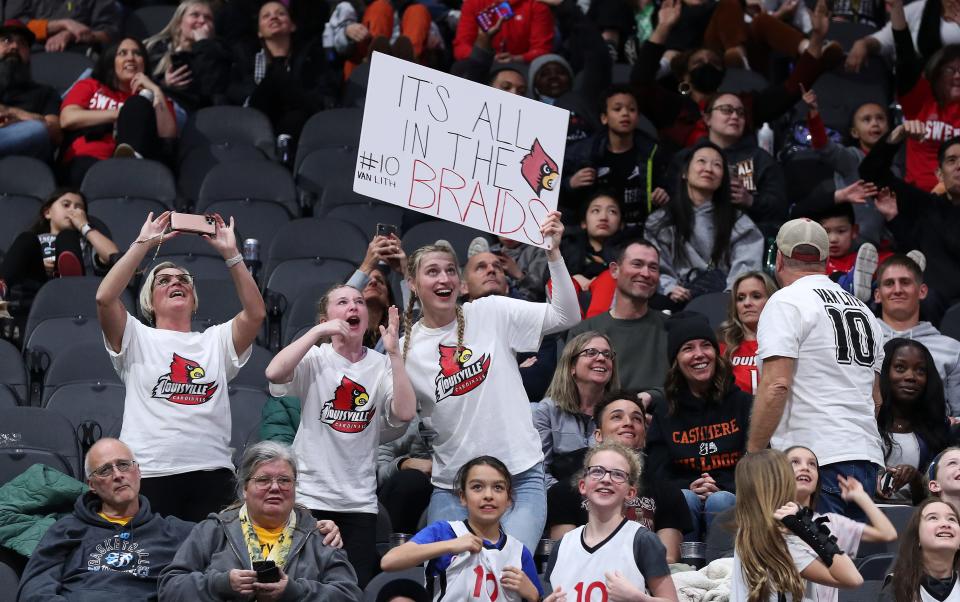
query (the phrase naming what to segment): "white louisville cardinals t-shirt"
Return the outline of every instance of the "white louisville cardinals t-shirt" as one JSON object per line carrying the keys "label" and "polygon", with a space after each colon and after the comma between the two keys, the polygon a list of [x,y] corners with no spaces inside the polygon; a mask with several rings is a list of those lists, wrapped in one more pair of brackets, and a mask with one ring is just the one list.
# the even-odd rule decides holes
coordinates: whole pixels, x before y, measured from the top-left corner
{"label": "white louisville cardinals t-shirt", "polygon": [[481,455],[492,455],[503,461],[514,476],[543,460],[540,438],[533,425],[532,414],[516,361],[516,352],[535,352],[539,348],[544,320],[549,304],[527,302],[500,296],[490,296],[463,305],[465,324],[462,350],[457,354],[456,321],[442,328],[427,328],[420,321],[412,328],[412,339],[405,365],[416,392],[423,421],[437,433],[433,443],[433,485],[451,490],[457,470],[466,462]]}
{"label": "white louisville cardinals t-shirt", "polygon": [[105,345],[114,367],[126,387],[124,414],[120,438],[130,447],[139,463],[143,477],[166,476],[194,471],[224,468],[233,469],[230,444],[232,421],[227,386],[252,354],[252,345],[239,357],[234,347],[232,335],[232,320],[209,328],[203,332],[186,333],[149,327],[128,314],[119,354],[115,353],[105,339]]}
{"label": "white louisville cardinals t-shirt", "polygon": [[794,358],[796,362],[792,388],[781,419],[771,440],[771,447],[782,450],[794,445],[805,445],[816,454],[821,465],[850,461],[866,460],[882,466],[883,458],[874,407],[873,392],[875,374],[879,374],[884,357],[882,333],[877,320],[865,304],[824,275],[804,276],[771,296],[761,314],[758,329],[758,362],[762,374],[762,361],[775,356]]}
{"label": "white louisville cardinals t-shirt", "polygon": [[392,372],[388,357],[369,349],[360,361],[353,363],[339,354],[327,343],[310,349],[296,367],[291,383],[269,385],[273,396],[296,395],[301,401],[301,420],[293,445],[299,465],[297,501],[311,509],[341,512],[377,513],[376,482],[376,456],[381,427],[398,426],[402,424],[389,414],[393,397]]}

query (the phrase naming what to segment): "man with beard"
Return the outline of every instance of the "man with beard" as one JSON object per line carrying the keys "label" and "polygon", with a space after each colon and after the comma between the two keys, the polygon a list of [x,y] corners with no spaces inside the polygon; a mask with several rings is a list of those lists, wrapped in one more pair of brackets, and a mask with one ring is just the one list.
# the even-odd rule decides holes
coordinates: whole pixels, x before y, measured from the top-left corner
{"label": "man with beard", "polygon": [[28,28],[18,21],[12,19],[6,21],[0,29],[0,157],[11,155],[28,155],[46,160],[51,157],[52,149],[60,142],[59,106],[61,100],[53,88],[32,81],[30,70],[30,48],[36,37]]}
{"label": "man with beard", "polygon": [[640,398],[646,406],[652,399],[662,397],[663,378],[668,366],[667,361],[665,319],[662,313],[650,307],[648,303],[657,291],[660,275],[658,250],[648,241],[641,238],[625,241],[618,251],[616,261],[610,263],[610,274],[616,282],[616,295],[610,311],[586,319],[569,331],[568,340],[581,332],[596,331],[609,337],[617,354],[616,360],[622,386],[629,389],[641,391]]}

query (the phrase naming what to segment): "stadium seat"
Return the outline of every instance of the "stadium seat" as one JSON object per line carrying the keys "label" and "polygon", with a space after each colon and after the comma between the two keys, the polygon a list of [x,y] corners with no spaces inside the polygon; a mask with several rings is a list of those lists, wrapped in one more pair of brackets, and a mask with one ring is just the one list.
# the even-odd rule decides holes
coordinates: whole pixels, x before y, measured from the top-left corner
{"label": "stadium seat", "polygon": [[236,288],[232,280],[218,279],[205,279],[197,278],[194,282],[199,302],[198,307],[192,318],[192,330],[202,332],[211,326],[229,321],[243,308],[237,295]]}
{"label": "stadium seat", "polygon": [[139,40],[143,40],[158,33],[165,28],[171,20],[176,9],[175,5],[158,4],[160,5],[145,6],[135,10],[127,16],[123,28],[124,34]]}
{"label": "stadium seat", "polygon": [[178,168],[177,186],[182,198],[188,201],[188,205],[197,201],[201,187],[206,176],[212,168],[222,163],[257,160],[268,162],[269,160],[263,152],[251,144],[237,144],[230,142],[206,145],[193,148],[183,157]]}
{"label": "stadium seat", "polygon": [[190,117],[179,140],[180,157],[184,157],[195,148],[228,143],[239,145],[249,145],[257,148],[270,160],[276,160],[276,140],[271,123],[264,114],[252,108],[229,106],[214,106],[201,109]]}
{"label": "stadium seat", "polygon": [[335,281],[348,278],[365,255],[368,240],[354,224],[334,219],[321,220],[306,218],[291,221],[279,230],[271,243],[264,272],[265,289],[284,290],[289,299],[308,283]]}
{"label": "stadium seat", "polygon": [[[353,175],[356,163],[356,150],[340,148],[322,148],[311,152],[306,158],[299,162],[295,173],[297,189],[314,205],[318,205],[326,188],[352,189]],[[320,213],[315,208],[315,214]]]}
{"label": "stadium seat", "polygon": [[320,297],[337,282],[344,282],[345,278],[311,285],[301,288],[295,296],[288,298],[289,302],[288,309],[284,313],[282,319],[282,343],[284,347],[300,336],[308,329],[317,323],[317,303]]}
{"label": "stadium seat", "polygon": [[8,341],[0,339],[0,391],[6,391],[15,401],[15,405],[28,403],[28,375],[18,349]]}
{"label": "stadium seat", "polygon": [[[170,261],[187,269],[194,278],[217,280],[230,279],[230,275],[220,254],[204,239],[195,235],[184,234],[168,240],[164,240],[157,252],[156,264],[162,261]],[[200,301],[203,302],[203,291],[200,290]],[[156,262],[149,262],[145,265],[152,265]]]}
{"label": "stadium seat", "polygon": [[955,304],[946,311],[940,323],[940,328],[941,333],[956,340],[960,340],[960,304]]}
{"label": "stadium seat", "polygon": [[31,54],[30,67],[33,81],[52,87],[62,96],[71,86],[87,72],[91,71],[94,65],[93,61],[83,54],[75,52],[42,52]]}
{"label": "stadium seat", "polygon": [[114,241],[120,249],[126,249],[136,238],[149,212],[153,211],[155,216],[166,210],[174,208],[176,189],[173,176],[169,169],[159,162],[137,159],[109,159],[95,163],[87,173],[81,185],[81,190],[86,197],[90,214],[99,218],[110,228]]}
{"label": "stadium seat", "polygon": [[[781,163],[784,174],[788,199],[790,205],[800,202],[821,186],[826,186],[833,191],[833,168],[824,161],[813,150],[804,150],[804,151],[792,154]],[[793,218],[800,215],[792,215]]]}
{"label": "stadium seat", "polygon": [[0,253],[5,252],[20,233],[28,229],[38,217],[40,208],[48,196],[52,193],[56,186],[54,176],[50,168],[40,160],[21,156],[11,156],[0,159],[0,214],[4,215],[0,223]]}
{"label": "stadium seat", "polygon": [[46,406],[53,394],[65,387],[76,385],[122,384],[111,362],[102,340],[73,343],[61,351],[51,363],[44,376],[43,389],[43,406]]}
{"label": "stadium seat", "polygon": [[359,144],[362,122],[362,109],[352,108],[339,108],[317,112],[305,124],[301,133],[294,165],[294,173],[299,172],[299,167],[303,160],[317,149],[326,148],[356,149]]}
{"label": "stadium seat", "polygon": [[699,313],[707,317],[712,330],[716,331],[722,322],[727,319],[727,314],[730,298],[730,292],[716,292],[699,296],[693,299],[686,305],[685,310]]}
{"label": "stadium seat", "polygon": [[19,577],[16,570],[5,562],[0,562],[0,591],[7,591],[11,596],[17,591],[19,583]]}
{"label": "stadium seat", "polygon": [[895,558],[895,554],[889,553],[870,555],[862,559],[858,559],[856,563],[859,571],[865,580],[883,580],[890,571]]}
{"label": "stadium seat", "polygon": [[408,256],[421,246],[433,244],[439,239],[447,240],[455,250],[461,264],[465,264],[467,257],[467,250],[471,241],[477,237],[491,237],[484,232],[445,221],[437,220],[420,223],[408,229],[404,234],[402,241],[402,247]]}
{"label": "stadium seat", "polygon": [[45,409],[59,413],[69,421],[81,450],[85,452],[94,443],[101,438],[106,437],[118,438],[121,433],[126,386],[119,383],[83,383],[79,382],[58,387],[46,402]]}
{"label": "stadium seat", "polygon": [[244,449],[254,432],[259,432],[261,417],[261,411],[269,396],[266,388],[239,387],[232,384],[228,388],[231,410],[232,427],[230,444],[233,449],[233,463],[238,464]]}
{"label": "stadium seat", "polygon": [[74,477],[80,476],[80,450],[73,427],[67,418],[58,412],[45,408],[18,407],[0,409],[0,483],[4,483],[36,463],[42,463]]}
{"label": "stadium seat", "polygon": [[[845,52],[849,52],[855,42],[860,39],[876,32],[876,28],[864,23],[860,23],[836,20],[831,20],[826,37],[827,40],[836,41],[842,46]],[[876,56],[869,60],[879,60]]]}
{"label": "stadium seat", "polygon": [[[903,505],[880,505],[880,509],[884,513],[894,526],[898,534],[903,533],[915,509],[914,507]],[[900,538],[898,537],[895,541],[888,544],[889,551],[895,553],[899,548]]]}
{"label": "stadium seat", "polygon": [[[363,594],[363,602],[375,602],[380,591],[386,584],[392,581],[405,579],[413,581],[422,585],[425,583],[425,572],[423,566],[417,566],[412,568],[401,571],[382,572],[374,577],[367,585]],[[381,514],[386,512],[381,508]]]}
{"label": "stadium seat", "polygon": [[762,90],[769,86],[768,81],[760,74],[755,71],[734,67],[726,69],[725,76],[719,87],[718,92],[723,93],[738,93]]}
{"label": "stadium seat", "polygon": [[865,580],[862,586],[853,590],[843,589],[839,590],[838,602],[876,602],[880,597],[880,592],[883,586],[884,580]]}
{"label": "stadium seat", "polygon": [[[874,58],[862,68],[861,72],[856,74],[838,71],[826,72],[819,77],[813,87],[817,95],[820,114],[826,126],[841,132],[848,132],[850,120],[856,108],[867,102],[875,102],[886,108],[892,99],[892,90],[891,77],[882,60]],[[805,117],[807,107],[801,100],[796,106],[800,115]]]}
{"label": "stadium seat", "polygon": [[268,383],[266,379],[265,372],[268,365],[273,358],[273,354],[267,349],[259,345],[254,344],[252,348],[251,356],[230,384],[230,386],[262,389],[266,389]]}
{"label": "stadium seat", "polygon": [[289,171],[275,163],[263,161],[242,161],[218,164],[207,175],[200,190],[196,205],[196,213],[220,213],[228,223],[231,216],[236,219],[238,232],[244,238],[256,238],[262,247],[268,247],[276,231],[283,225],[299,214],[296,189]]}
{"label": "stadium seat", "polygon": [[402,207],[378,201],[371,201],[367,203],[354,205],[340,205],[332,207],[329,212],[325,213],[325,217],[339,219],[353,223],[371,238],[376,234],[376,224],[388,224],[398,226],[398,235],[402,235],[399,229],[405,211]]}

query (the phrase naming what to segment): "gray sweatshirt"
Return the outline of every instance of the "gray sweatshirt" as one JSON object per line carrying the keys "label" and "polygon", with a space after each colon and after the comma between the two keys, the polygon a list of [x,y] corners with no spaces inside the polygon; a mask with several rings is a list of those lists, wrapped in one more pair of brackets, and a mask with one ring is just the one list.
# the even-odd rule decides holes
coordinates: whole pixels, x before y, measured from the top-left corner
{"label": "gray sweatshirt", "polygon": [[880,324],[885,343],[895,338],[906,338],[922,343],[930,352],[936,364],[937,370],[943,380],[945,396],[950,416],[960,416],[960,342],[952,338],[941,334],[930,322],[922,321],[912,328],[905,331],[896,331],[882,320]]}
{"label": "gray sweatshirt", "polygon": [[544,457],[544,469],[547,489],[558,482],[552,471],[552,466],[555,454],[562,454],[585,448],[590,446],[596,426],[593,418],[582,414],[572,414],[563,410],[549,397],[545,397],[540,403],[534,404],[533,413],[534,424],[540,434]]}
{"label": "gray sweatshirt", "polygon": [[729,260],[723,265],[711,266],[711,257],[714,240],[713,201],[707,201],[698,207],[694,207],[692,238],[686,243],[680,256],[675,256],[673,247],[676,230],[665,210],[659,208],[646,219],[645,230],[646,236],[657,247],[660,257],[660,292],[667,295],[695,269],[703,270],[714,267],[727,273],[726,290],[730,290],[736,278],[744,272],[761,269],[763,260],[764,240],[763,236],[752,220],[741,212],[732,229]]}

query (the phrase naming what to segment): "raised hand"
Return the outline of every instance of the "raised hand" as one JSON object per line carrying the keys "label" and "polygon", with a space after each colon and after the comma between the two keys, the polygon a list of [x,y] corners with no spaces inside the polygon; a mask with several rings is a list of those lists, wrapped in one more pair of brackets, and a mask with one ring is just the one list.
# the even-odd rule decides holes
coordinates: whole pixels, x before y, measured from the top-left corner
{"label": "raised hand", "polygon": [[561,215],[559,211],[552,211],[546,217],[540,225],[540,229],[541,233],[550,246],[548,253],[554,259],[559,257],[559,248],[564,229],[561,219]]}
{"label": "raised hand", "polygon": [[665,0],[662,3],[658,12],[659,24],[668,29],[673,27],[680,19],[682,8],[681,0]]}
{"label": "raised hand", "polygon": [[879,191],[875,199],[874,205],[878,212],[883,216],[886,221],[892,221],[898,214],[898,209],[896,193],[890,189],[885,187]]}
{"label": "raised hand", "polygon": [[878,192],[877,187],[872,183],[859,180],[841,189],[836,190],[834,194],[834,199],[836,203],[841,203],[862,204],[866,203],[868,198],[876,196]]}
{"label": "raised hand", "polygon": [[810,113],[818,113],[818,101],[816,93],[813,89],[806,90],[802,83],[800,87],[803,92],[802,99],[808,107]]}
{"label": "raised hand", "polygon": [[237,244],[235,232],[235,221],[232,215],[228,226],[224,221],[220,214],[214,214],[213,217],[216,223],[216,230],[214,235],[202,235],[202,237],[208,241],[213,248],[217,250],[223,259],[230,259],[238,254]]}
{"label": "raised hand", "polygon": [[162,238],[167,239],[174,237],[180,233],[176,231],[166,232],[168,228],[172,211],[164,211],[155,220],[152,212],[149,213],[135,242],[137,244],[144,244],[150,247],[156,246],[160,244]]}
{"label": "raised hand", "polygon": [[400,352],[399,347],[399,309],[395,306],[388,307],[388,324],[386,328],[381,324],[379,328],[386,353],[390,356],[398,356]]}
{"label": "raised hand", "polygon": [[841,498],[845,501],[849,502],[854,500],[861,495],[865,495],[865,491],[861,483],[856,479],[852,477],[847,477],[843,475],[838,475],[837,479],[841,492]]}
{"label": "raised hand", "polygon": [[785,517],[796,514],[800,509],[798,505],[794,502],[790,501],[776,510],[774,513],[774,518],[782,521]]}

